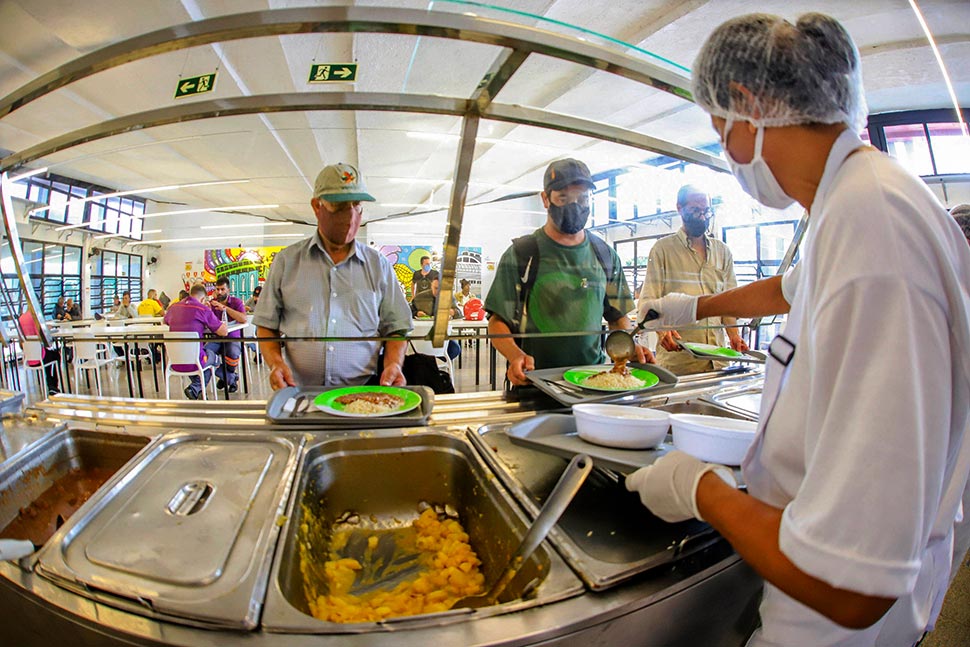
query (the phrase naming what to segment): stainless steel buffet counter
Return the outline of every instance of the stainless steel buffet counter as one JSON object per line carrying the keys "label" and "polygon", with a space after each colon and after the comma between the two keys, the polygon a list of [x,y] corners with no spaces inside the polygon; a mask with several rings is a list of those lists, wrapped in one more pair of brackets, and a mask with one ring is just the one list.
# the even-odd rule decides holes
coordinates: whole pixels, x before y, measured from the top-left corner
{"label": "stainless steel buffet counter", "polygon": [[[741,645],[753,627],[762,583],[722,539],[700,522],[667,525],[652,517],[610,472],[594,471],[552,534],[498,605],[477,611],[459,610],[380,622],[343,625],[319,621],[308,614],[303,594],[306,576],[297,560],[308,502],[330,519],[357,504],[362,517],[396,517],[417,500],[454,504],[482,558],[485,575],[525,530],[567,460],[508,442],[508,426],[558,405],[548,399],[507,403],[498,391],[437,397],[428,426],[387,429],[324,430],[267,424],[264,402],[196,402],[57,396],[36,406],[3,436],[9,457],[0,466],[0,523],[5,524],[26,489],[29,471],[51,477],[98,454],[100,438],[116,471],[75,515],[63,522],[39,551],[17,563],[0,562],[0,631],[5,645],[47,645],[69,640],[77,644],[252,645],[679,645]],[[693,377],[662,394],[640,397],[630,404],[736,416],[750,413],[717,400],[743,394],[745,403],[758,392],[761,374],[736,370]],[[11,437],[31,433],[26,441]]]}

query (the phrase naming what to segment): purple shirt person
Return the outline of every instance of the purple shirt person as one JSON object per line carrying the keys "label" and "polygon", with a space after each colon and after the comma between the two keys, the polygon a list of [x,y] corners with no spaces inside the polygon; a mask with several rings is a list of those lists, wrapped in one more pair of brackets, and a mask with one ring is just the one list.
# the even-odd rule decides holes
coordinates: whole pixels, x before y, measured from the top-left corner
{"label": "purple shirt person", "polygon": [[[222,336],[226,336],[226,330],[219,317],[214,314],[213,310],[205,305],[199,300],[205,296],[205,288],[201,284],[193,286],[189,297],[171,305],[164,317],[164,323],[169,326],[170,331],[177,332],[197,332],[201,338],[205,333],[209,332]],[[199,345],[201,365],[206,366],[206,357],[201,340]],[[176,364],[172,366],[177,370],[191,370],[194,366]],[[198,380],[193,380],[194,386]]]}

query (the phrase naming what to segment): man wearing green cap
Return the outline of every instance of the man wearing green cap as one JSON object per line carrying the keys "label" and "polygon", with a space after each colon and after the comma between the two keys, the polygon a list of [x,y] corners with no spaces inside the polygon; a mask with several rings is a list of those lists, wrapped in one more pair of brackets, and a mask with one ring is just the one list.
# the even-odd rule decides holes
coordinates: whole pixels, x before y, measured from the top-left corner
{"label": "man wearing green cap", "polygon": [[[356,168],[350,164],[338,163],[324,168],[317,177],[310,205],[317,219],[318,227],[314,235],[277,253],[270,268],[253,320],[259,337],[380,337],[405,336],[411,329],[411,312],[389,261],[376,250],[355,240],[362,218],[362,202],[374,202]],[[359,385],[375,379],[382,343],[375,341],[294,341],[282,343],[275,341],[260,342],[260,349],[270,369],[270,383],[274,391],[289,385]],[[405,380],[401,371],[405,349],[404,340],[384,342],[384,367],[378,378],[381,385],[403,385]]]}

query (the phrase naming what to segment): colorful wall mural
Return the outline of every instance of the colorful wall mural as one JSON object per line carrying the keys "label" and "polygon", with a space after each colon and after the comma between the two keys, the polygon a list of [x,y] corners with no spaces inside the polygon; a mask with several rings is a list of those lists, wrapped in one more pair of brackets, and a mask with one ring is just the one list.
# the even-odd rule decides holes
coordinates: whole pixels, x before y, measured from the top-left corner
{"label": "colorful wall mural", "polygon": [[[440,270],[441,252],[426,246],[384,245],[378,249],[392,264],[396,275],[406,295],[410,300],[411,292],[411,282],[414,271],[420,269],[420,259],[424,256],[431,257],[432,268]],[[482,279],[482,247],[460,247],[456,267],[456,291],[460,283],[460,279],[464,278],[470,281],[472,294],[481,295]]]}
{"label": "colorful wall mural", "polygon": [[[282,246],[273,247],[213,249],[204,251],[204,267],[201,278],[210,292],[218,278],[225,276],[229,279],[231,294],[244,298],[251,294],[254,288],[265,280],[268,269],[277,252],[285,248]],[[198,281],[198,277],[192,276],[187,272],[181,277],[186,290],[192,284]]]}
{"label": "colorful wall mural", "polygon": [[[209,249],[204,251],[204,267],[200,277],[199,271],[192,272],[192,263],[187,262],[182,278],[185,289],[201,280],[211,292],[217,279],[225,275],[230,279],[230,293],[245,299],[256,286],[262,284],[275,255],[285,247],[274,247]],[[424,256],[431,256],[433,268],[440,269],[441,252],[425,246],[384,245],[378,249],[392,264],[403,291],[410,299],[411,281],[414,271],[420,269],[420,259]],[[458,287],[458,279],[465,278],[471,282],[473,294],[480,295],[482,284],[482,249],[478,247],[460,247],[456,271],[456,291]]]}

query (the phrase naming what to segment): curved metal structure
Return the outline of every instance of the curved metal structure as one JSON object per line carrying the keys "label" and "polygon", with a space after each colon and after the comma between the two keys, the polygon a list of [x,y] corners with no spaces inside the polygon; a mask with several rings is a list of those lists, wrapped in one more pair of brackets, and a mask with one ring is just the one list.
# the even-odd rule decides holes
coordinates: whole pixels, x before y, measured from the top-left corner
{"label": "curved metal structure", "polygon": [[[691,101],[689,78],[649,62],[637,60],[596,45],[543,30],[459,14],[373,7],[335,7],[261,11],[213,18],[165,28],[116,43],[58,67],[0,99],[0,118],[72,82],[127,63],[182,49],[238,39],[308,33],[386,33],[456,39],[506,48],[479,82],[471,98],[458,98],[386,93],[291,93],[218,99],[168,107],[124,116],[55,137],[0,160],[0,173],[55,152],[115,135],[168,124],[234,115],[321,110],[364,110],[412,112],[463,116],[464,120],[455,168],[446,233],[440,303],[450,303],[466,192],[470,175],[479,120],[483,118],[580,134],[700,164],[724,172],[728,166],[717,157],[668,141],[602,123],[523,106],[497,104],[492,101],[531,54],[539,54],[606,71]],[[436,346],[443,344],[447,330],[446,308],[440,306],[430,336]],[[4,219],[8,234],[15,226],[12,213],[4,206]]]}

